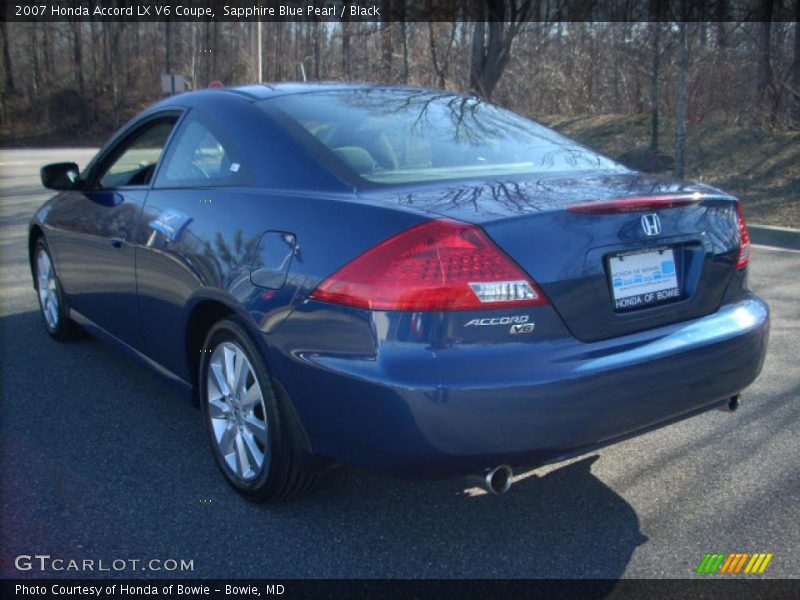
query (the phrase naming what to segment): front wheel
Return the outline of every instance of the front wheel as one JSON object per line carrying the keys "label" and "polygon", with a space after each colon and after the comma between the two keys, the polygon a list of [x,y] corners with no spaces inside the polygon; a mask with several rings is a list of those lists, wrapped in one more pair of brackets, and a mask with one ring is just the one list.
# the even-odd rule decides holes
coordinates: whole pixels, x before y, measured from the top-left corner
{"label": "front wheel", "polygon": [[199,387],[203,418],[216,462],[229,483],[247,499],[258,502],[282,500],[304,493],[313,481],[315,473],[298,468],[290,431],[283,421],[282,399],[275,393],[260,352],[242,325],[231,319],[225,319],[213,326],[202,349]]}

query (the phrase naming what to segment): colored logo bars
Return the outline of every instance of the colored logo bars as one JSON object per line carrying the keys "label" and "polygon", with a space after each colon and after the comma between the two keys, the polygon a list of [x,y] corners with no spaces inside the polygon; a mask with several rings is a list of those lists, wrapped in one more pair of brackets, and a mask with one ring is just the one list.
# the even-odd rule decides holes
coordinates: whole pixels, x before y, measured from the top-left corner
{"label": "colored logo bars", "polygon": [[700,564],[697,568],[696,572],[702,574],[738,574],[742,572],[746,574],[762,574],[773,557],[773,553],[706,553]]}

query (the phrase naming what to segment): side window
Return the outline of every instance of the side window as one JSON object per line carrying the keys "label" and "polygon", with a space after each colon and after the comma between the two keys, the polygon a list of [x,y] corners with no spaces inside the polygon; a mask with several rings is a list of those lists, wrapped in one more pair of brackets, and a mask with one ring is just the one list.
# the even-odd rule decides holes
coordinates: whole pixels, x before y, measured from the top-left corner
{"label": "side window", "polygon": [[213,131],[211,126],[194,111],[182,125],[170,147],[156,181],[158,187],[202,186],[233,185],[241,183],[245,176],[245,170],[237,153],[229,142]]}
{"label": "side window", "polygon": [[106,189],[128,186],[148,185],[177,118],[170,117],[150,123],[123,142],[121,148],[113,154],[109,162],[102,168],[101,173],[96,181],[99,188]]}

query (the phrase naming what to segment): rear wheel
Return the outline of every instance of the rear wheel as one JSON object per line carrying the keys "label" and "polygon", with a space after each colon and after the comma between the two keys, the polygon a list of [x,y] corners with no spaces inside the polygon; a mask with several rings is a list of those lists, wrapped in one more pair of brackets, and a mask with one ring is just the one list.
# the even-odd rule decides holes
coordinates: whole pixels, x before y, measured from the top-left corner
{"label": "rear wheel", "polygon": [[313,481],[315,473],[298,468],[291,432],[282,417],[286,408],[280,405],[284,400],[275,393],[260,352],[244,328],[233,319],[224,319],[212,327],[202,349],[199,387],[202,412],[211,447],[217,463],[228,481],[240,494],[253,501],[276,501],[296,496],[306,491]]}
{"label": "rear wheel", "polygon": [[35,274],[34,283],[45,327],[49,335],[61,342],[74,337],[76,327],[69,318],[68,306],[55,270],[49,250],[44,238],[39,238],[35,244],[33,264]]}

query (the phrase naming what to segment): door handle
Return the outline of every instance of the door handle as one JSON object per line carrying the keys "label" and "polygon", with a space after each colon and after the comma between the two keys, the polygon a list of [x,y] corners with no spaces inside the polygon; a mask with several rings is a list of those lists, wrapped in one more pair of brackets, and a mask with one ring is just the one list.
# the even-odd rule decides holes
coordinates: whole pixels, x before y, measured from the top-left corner
{"label": "door handle", "polygon": [[122,248],[123,242],[123,240],[119,238],[113,238],[112,237],[111,242],[112,247],[117,248]]}

